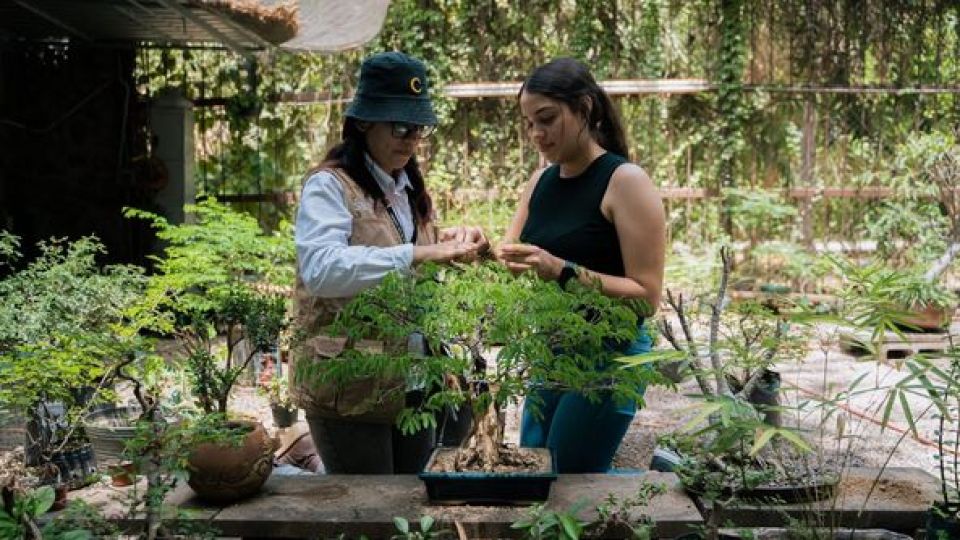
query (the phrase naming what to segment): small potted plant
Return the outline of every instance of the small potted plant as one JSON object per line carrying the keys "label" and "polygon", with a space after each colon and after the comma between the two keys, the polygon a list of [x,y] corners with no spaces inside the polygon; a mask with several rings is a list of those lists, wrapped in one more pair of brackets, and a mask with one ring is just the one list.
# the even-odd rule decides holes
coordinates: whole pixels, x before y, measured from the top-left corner
{"label": "small potted plant", "polygon": [[925,330],[942,331],[948,326],[957,304],[957,297],[950,290],[919,272],[893,269],[878,261],[872,261],[866,264],[858,264],[839,257],[829,257],[847,284],[843,291],[843,301],[848,306],[846,310],[848,318],[857,327],[874,329],[879,335],[888,330],[896,332]]}
{"label": "small potted plant", "polygon": [[292,398],[289,392],[287,378],[283,377],[273,376],[268,384],[265,392],[270,404],[274,425],[278,428],[286,428],[291,426],[296,422],[298,414],[298,409],[293,405]]}
{"label": "small potted plant", "polygon": [[[782,425],[779,419],[781,408],[777,396],[778,377],[772,370],[775,363],[785,358],[804,357],[807,340],[799,331],[790,327],[787,320],[761,304],[746,302],[729,306],[727,285],[732,271],[732,252],[727,248],[720,248],[721,270],[715,296],[700,304],[704,309],[693,311],[683,298],[667,291],[667,298],[680,329],[676,331],[674,321],[666,316],[660,322],[661,333],[674,350],[620,360],[628,365],[660,360],[680,361],[680,374],[692,376],[700,389],[698,414],[682,428],[664,440],[684,458],[676,470],[686,489],[705,498],[712,506],[707,526],[710,538],[715,538],[721,523],[724,508],[738,498],[778,498],[791,501],[829,496],[838,480],[834,475],[811,477],[802,470],[792,470],[784,456],[809,451],[810,447],[798,432]],[[697,331],[706,326],[706,338],[701,340]],[[789,443],[780,448],[780,441]]]}
{"label": "small potted plant", "polygon": [[238,499],[257,492],[272,471],[273,443],[259,422],[241,419],[228,414],[229,399],[240,375],[248,369],[257,352],[277,343],[286,320],[286,299],[281,292],[292,283],[294,250],[290,236],[282,233],[266,235],[252,216],[233,211],[211,199],[185,207],[195,218],[193,222],[173,225],[160,216],[137,210],[127,210],[128,216],[148,219],[158,231],[157,236],[167,244],[163,257],[156,259],[156,273],[150,280],[143,309],[160,313],[155,322],[155,330],[173,335],[181,346],[181,363],[190,377],[192,394],[199,413],[190,423],[195,445],[187,460],[190,486],[204,499],[221,502]]}

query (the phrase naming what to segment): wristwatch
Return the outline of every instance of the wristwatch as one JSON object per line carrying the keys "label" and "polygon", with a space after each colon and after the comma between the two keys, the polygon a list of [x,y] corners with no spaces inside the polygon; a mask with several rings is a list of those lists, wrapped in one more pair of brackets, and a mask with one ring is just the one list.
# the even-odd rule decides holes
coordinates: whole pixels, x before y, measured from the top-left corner
{"label": "wristwatch", "polygon": [[569,281],[576,278],[578,274],[578,265],[566,259],[558,277],[557,282],[562,289],[566,289],[566,286]]}

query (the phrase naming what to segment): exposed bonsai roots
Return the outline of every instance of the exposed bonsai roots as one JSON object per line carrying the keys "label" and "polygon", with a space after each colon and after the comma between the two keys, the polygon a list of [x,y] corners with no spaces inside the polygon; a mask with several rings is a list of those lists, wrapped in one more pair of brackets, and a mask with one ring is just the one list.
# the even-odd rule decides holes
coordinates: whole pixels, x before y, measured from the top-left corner
{"label": "exposed bonsai roots", "polygon": [[463,446],[455,451],[439,454],[432,470],[440,472],[459,472],[468,471],[501,472],[540,471],[546,464],[542,460],[542,455],[531,449],[508,446],[502,443],[503,431],[499,416],[499,412],[495,405],[491,404],[482,415],[475,419],[470,435],[466,438]]}

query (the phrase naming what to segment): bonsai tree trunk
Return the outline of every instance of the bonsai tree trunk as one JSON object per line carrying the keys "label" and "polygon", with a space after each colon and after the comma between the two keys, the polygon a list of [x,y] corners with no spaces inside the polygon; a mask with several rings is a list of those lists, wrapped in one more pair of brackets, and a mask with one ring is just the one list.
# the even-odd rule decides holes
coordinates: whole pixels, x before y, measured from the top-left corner
{"label": "bonsai tree trunk", "polygon": [[930,282],[936,281],[950,266],[953,261],[960,252],[960,241],[955,238],[941,257],[937,259],[924,275],[925,279]]}
{"label": "bonsai tree trunk", "polygon": [[960,208],[960,195],[957,191],[957,187],[960,182],[960,153],[947,151],[939,155],[930,172],[930,176],[939,189],[939,200],[941,209],[951,222],[949,245],[943,255],[936,260],[924,276],[928,281],[933,282],[947,269],[960,252]]}
{"label": "bonsai tree trunk", "polygon": [[499,420],[499,410],[495,402],[491,399],[491,403],[482,414],[475,418],[470,434],[464,441],[465,446],[457,459],[457,468],[467,468],[475,466],[485,471],[492,471],[503,462],[501,454],[503,432]]}

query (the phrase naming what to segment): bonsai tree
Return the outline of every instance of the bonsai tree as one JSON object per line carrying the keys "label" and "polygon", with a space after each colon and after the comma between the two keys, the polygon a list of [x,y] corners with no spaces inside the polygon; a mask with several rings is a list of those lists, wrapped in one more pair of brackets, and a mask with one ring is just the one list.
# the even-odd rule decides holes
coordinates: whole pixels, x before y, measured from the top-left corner
{"label": "bonsai tree", "polygon": [[909,268],[929,281],[935,281],[948,269],[960,250],[960,174],[960,145],[957,140],[960,132],[919,134],[897,148],[892,168],[886,181],[894,190],[897,196],[882,203],[866,221],[869,236],[877,241],[877,258],[898,269]]}
{"label": "bonsai tree", "polygon": [[154,258],[157,273],[150,278],[144,310],[159,313],[152,322],[155,330],[174,335],[182,349],[184,365],[192,376],[193,392],[199,407],[204,413],[226,414],[230,394],[240,375],[250,364],[256,352],[270,349],[276,345],[286,320],[286,292],[292,286],[295,255],[291,237],[280,232],[265,235],[253,217],[232,211],[211,198],[185,208],[193,218],[192,222],[174,225],[161,216],[134,209],[127,209],[127,216],[150,220],[158,235],[167,245],[163,257]]}
{"label": "bonsai tree", "polygon": [[[265,234],[252,216],[232,211],[211,198],[185,208],[193,220],[174,226],[161,216],[134,209],[127,209],[127,216],[149,219],[166,246],[163,257],[154,258],[156,273],[150,280],[141,308],[155,331],[174,336],[180,347],[179,361],[189,375],[192,396],[199,414],[192,414],[182,423],[178,442],[158,433],[157,436],[188,452],[179,464],[189,471],[188,484],[202,497],[221,502],[254,494],[269,475],[273,446],[261,425],[228,418],[229,397],[240,376],[251,364],[257,352],[275,348],[286,319],[286,292],[292,283],[294,258],[292,235],[283,233]],[[248,449],[258,454],[256,460],[242,454]],[[158,455],[161,464],[166,456]]]}
{"label": "bonsai tree", "polygon": [[[639,389],[657,378],[656,374],[646,369],[622,369],[613,361],[617,354],[610,344],[635,338],[641,305],[603,296],[594,288],[576,285],[568,292],[526,274],[515,278],[498,265],[489,263],[456,267],[422,266],[414,280],[391,274],[377,287],[364,291],[343,309],[330,331],[332,335],[347,336],[349,344],[372,339],[385,343],[381,349],[355,347],[326,362],[298,362],[295,373],[298,384],[344,384],[366,377],[406,380],[407,386],[428,388],[428,397],[420,407],[403,409],[396,422],[405,433],[436,425],[437,413],[447,407],[471,406],[475,420],[464,443],[445,467],[449,470],[491,470],[502,467],[522,469],[532,464],[529,457],[515,448],[504,446],[500,412],[507,403],[524,395],[533,400],[532,388],[572,389],[597,400],[602,392],[612,392],[615,398],[643,401]],[[430,346],[425,352],[409,353],[406,347],[408,336],[420,332]],[[403,393],[405,384],[397,384],[382,393]],[[456,382],[462,375],[467,385]]]}
{"label": "bonsai tree", "polygon": [[[925,528],[932,537],[955,537],[960,529],[960,471],[955,456],[960,446],[960,349],[954,334],[948,326],[943,338],[947,346],[945,350],[932,353],[919,353],[895,361],[896,376],[870,382],[870,377],[858,377],[850,386],[823,402],[829,414],[833,414],[841,403],[852,396],[882,392],[882,398],[878,406],[881,428],[886,429],[897,411],[907,426],[890,450],[891,454],[907,436],[922,437],[917,421],[933,413],[937,424],[933,431],[937,448],[936,457],[940,491],[929,512]],[[952,295],[926,280],[921,275],[899,272],[879,263],[856,265],[842,259],[835,259],[847,284],[843,292],[840,313],[826,320],[843,328],[868,335],[864,342],[873,360],[882,361],[878,346],[889,332],[901,335],[905,304],[922,302],[937,303],[952,303]]]}
{"label": "bonsai tree", "polygon": [[[133,452],[148,480],[148,491],[131,502],[131,516],[146,507],[148,538],[155,538],[161,522],[159,508],[165,492],[173,487],[185,453],[176,451],[176,444],[184,440],[157,412],[162,402],[154,373],[162,368],[163,361],[153,352],[152,341],[140,333],[158,317],[140,303],[147,285],[141,269],[130,266],[97,267],[96,256],[103,253],[103,246],[93,237],[70,242],[55,240],[41,244],[41,256],[0,283],[0,403],[31,417],[34,428],[28,449],[33,452],[41,474],[50,469],[50,463],[55,454],[81,435],[82,420],[90,406],[100,399],[110,399],[115,382],[128,381],[141,408],[139,445]],[[21,482],[31,471],[4,464],[4,478],[0,478],[0,527],[18,538],[17,528],[27,528],[27,537],[40,537],[33,521],[53,502],[51,487],[31,491]],[[0,232],[0,251],[10,260],[18,255],[17,238]],[[60,520],[43,528],[43,537],[55,538],[76,528]],[[64,414],[53,416],[51,403],[63,405]],[[94,385],[94,391],[83,399],[78,389]]]}
{"label": "bonsai tree", "polygon": [[[704,494],[713,501],[712,519],[742,490],[754,488],[775,477],[797,481],[797,476],[782,463],[779,441],[786,441],[789,448],[804,452],[810,450],[808,443],[797,432],[782,425],[779,419],[781,408],[777,396],[779,377],[773,370],[775,362],[805,354],[806,337],[790,327],[784,315],[777,315],[767,307],[754,302],[731,304],[727,295],[727,287],[732,270],[732,252],[724,246],[720,249],[721,269],[715,293],[688,304],[683,297],[667,290],[666,301],[672,308],[676,319],[666,313],[659,322],[660,332],[673,349],[621,360],[626,366],[670,360],[679,364],[678,378],[693,376],[700,391],[697,415],[665,441],[681,453],[683,460],[677,472],[689,488]],[[720,524],[710,520],[707,526],[714,536]]]}
{"label": "bonsai tree", "polygon": [[830,260],[846,284],[840,293],[844,306],[843,312],[848,325],[854,328],[867,329],[871,332],[871,342],[880,343],[886,330],[901,333],[904,326],[912,327],[911,314],[928,308],[941,309],[953,308],[957,302],[956,296],[945,287],[916,271],[898,270],[888,267],[885,263],[874,261],[864,264],[858,264],[840,257],[832,256]]}
{"label": "bonsai tree", "polygon": [[910,140],[898,149],[894,170],[889,181],[898,195],[895,199],[885,202],[867,222],[870,235],[878,241],[876,261],[861,271],[852,270],[850,264],[838,264],[843,274],[857,275],[888,290],[887,300],[899,303],[901,312],[943,308],[952,309],[957,302],[939,282],[941,278],[951,267],[960,250],[960,147],[956,132],[951,134],[936,133],[923,135]]}
{"label": "bonsai tree", "polygon": [[[140,268],[121,265],[98,267],[96,257],[105,251],[97,238],[87,237],[75,241],[51,240],[40,244],[40,256],[0,281],[0,404],[29,418],[27,457],[29,463],[42,465],[50,462],[55,453],[79,437],[79,420],[87,408],[108,392],[108,374],[125,343],[117,338],[116,329],[123,321],[127,312],[143,293],[146,281]],[[0,255],[10,265],[19,253],[18,238],[0,232]],[[53,404],[62,405],[63,414],[53,414]]]}

